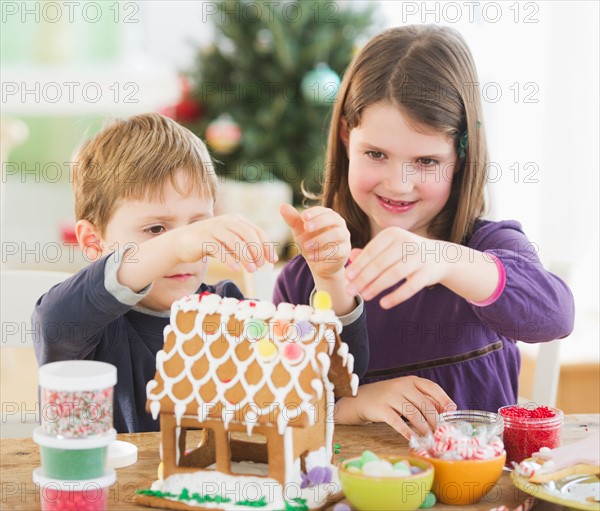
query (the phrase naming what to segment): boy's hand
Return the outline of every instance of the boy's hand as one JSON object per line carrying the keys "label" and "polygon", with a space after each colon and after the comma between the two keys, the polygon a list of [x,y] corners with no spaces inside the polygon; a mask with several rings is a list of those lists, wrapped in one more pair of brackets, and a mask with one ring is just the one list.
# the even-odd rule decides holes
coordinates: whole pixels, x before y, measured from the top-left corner
{"label": "boy's hand", "polygon": [[208,219],[198,221],[174,231],[175,235],[174,246],[176,257],[182,262],[194,262],[207,257],[222,257],[229,266],[237,269],[239,262],[248,271],[252,272],[263,266],[266,260],[274,264],[278,259],[273,244],[268,242],[263,230],[240,215],[223,215]]}
{"label": "boy's hand", "polygon": [[328,279],[337,274],[343,269],[349,257],[351,248],[350,239],[350,234],[342,217],[331,209],[320,206],[313,207],[306,210],[301,214],[289,204],[281,204],[280,213],[291,229],[295,241],[298,245],[314,277],[324,279]]}
{"label": "boy's hand", "polygon": [[360,386],[356,398],[343,398],[338,401],[335,416],[335,421],[343,424],[364,424],[370,422],[386,422],[407,439],[413,434],[413,430],[405,423],[403,417],[407,419],[417,432],[424,435],[435,429],[438,413],[456,409],[456,405],[438,384],[426,379],[414,376],[407,376]]}
{"label": "boy's hand", "polygon": [[383,297],[380,301],[381,308],[388,309],[408,299],[425,287],[440,282],[448,272],[445,255],[446,242],[424,238],[398,227],[388,227],[376,235],[362,250],[358,249],[353,250],[351,256],[352,262],[346,269],[346,277],[349,281],[348,294],[353,295],[360,293],[365,300],[370,300],[389,288],[405,280],[403,284]]}

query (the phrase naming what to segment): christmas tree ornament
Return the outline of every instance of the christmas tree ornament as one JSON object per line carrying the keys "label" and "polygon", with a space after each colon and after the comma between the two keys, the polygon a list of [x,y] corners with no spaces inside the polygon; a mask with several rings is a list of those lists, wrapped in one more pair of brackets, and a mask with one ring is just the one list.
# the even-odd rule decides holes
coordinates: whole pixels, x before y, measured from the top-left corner
{"label": "christmas tree ornament", "polygon": [[268,29],[264,28],[259,30],[256,36],[254,43],[254,49],[259,53],[265,54],[273,52],[273,33]]}
{"label": "christmas tree ornament", "polygon": [[319,63],[301,79],[301,86],[302,93],[305,100],[314,104],[329,105],[335,101],[340,83],[340,79],[336,72],[331,69],[326,63]]}
{"label": "christmas tree ornament", "polygon": [[227,114],[221,114],[218,118],[211,122],[207,127],[205,135],[206,140],[211,149],[220,154],[229,154],[237,148],[241,139],[241,127]]}
{"label": "christmas tree ornament", "polygon": [[180,75],[179,82],[181,94],[179,102],[164,108],[159,112],[179,122],[186,123],[192,123],[200,119],[203,112],[203,105],[192,98],[192,93],[190,84],[187,78]]}

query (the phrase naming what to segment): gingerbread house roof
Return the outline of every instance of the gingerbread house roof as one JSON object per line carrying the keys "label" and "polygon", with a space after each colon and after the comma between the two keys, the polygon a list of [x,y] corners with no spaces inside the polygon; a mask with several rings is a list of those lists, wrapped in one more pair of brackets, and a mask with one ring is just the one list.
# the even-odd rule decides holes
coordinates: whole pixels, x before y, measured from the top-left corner
{"label": "gingerbread house roof", "polygon": [[250,432],[255,424],[276,424],[282,433],[287,426],[302,426],[314,423],[320,410],[316,403],[325,398],[327,402],[333,402],[333,393],[338,396],[355,395],[359,379],[353,372],[354,359],[339,336],[342,326],[332,309],[316,310],[308,306],[282,303],[275,307],[272,303],[221,297],[213,294],[187,296],[172,305],[170,326],[165,327],[165,346],[156,356],[156,376],[147,385],[147,407],[155,418],[161,413],[173,413],[179,422],[182,416],[193,416],[201,423],[209,419],[220,419],[227,425],[231,420],[245,424]]}

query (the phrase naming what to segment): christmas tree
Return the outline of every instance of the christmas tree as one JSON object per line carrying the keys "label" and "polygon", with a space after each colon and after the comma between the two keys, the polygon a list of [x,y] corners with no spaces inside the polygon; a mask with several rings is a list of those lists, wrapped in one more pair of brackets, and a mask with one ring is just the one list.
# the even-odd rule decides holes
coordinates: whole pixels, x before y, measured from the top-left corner
{"label": "christmas tree", "polygon": [[369,37],[375,8],[369,5],[360,9],[330,0],[249,1],[228,0],[210,4],[212,10],[205,12],[215,25],[214,45],[199,52],[196,67],[188,76],[192,85],[191,98],[201,106],[202,117],[186,125],[207,141],[213,156],[218,162],[217,173],[230,179],[250,182],[278,178],[291,184],[294,190],[294,203],[301,203],[302,187],[315,192],[322,174],[328,124],[340,77],[350,62],[358,46]]}

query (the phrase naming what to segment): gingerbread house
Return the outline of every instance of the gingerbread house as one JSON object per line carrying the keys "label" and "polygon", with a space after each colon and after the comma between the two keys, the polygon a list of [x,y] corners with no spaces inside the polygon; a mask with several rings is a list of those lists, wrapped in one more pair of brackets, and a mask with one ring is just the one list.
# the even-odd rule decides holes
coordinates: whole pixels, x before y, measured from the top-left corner
{"label": "gingerbread house", "polygon": [[[276,307],[272,303],[221,297],[208,293],[185,297],[172,305],[170,325],[166,327],[164,348],[156,354],[156,376],[147,384],[147,408],[155,419],[160,417],[162,465],[162,477],[146,495],[196,506],[206,504],[225,509],[255,508],[258,501],[278,510],[289,505],[289,501],[301,497],[302,488],[332,482],[326,475],[333,460],[333,398],[356,395],[358,378],[353,372],[353,357],[339,336],[342,326],[332,309],[328,294],[319,293],[313,300],[314,307],[281,303]],[[240,480],[245,486],[258,484],[253,494],[235,494],[234,487],[240,488]],[[193,430],[198,441],[190,448],[186,440]]]}

